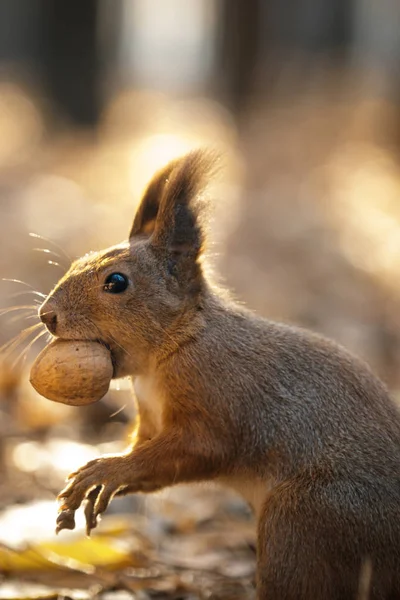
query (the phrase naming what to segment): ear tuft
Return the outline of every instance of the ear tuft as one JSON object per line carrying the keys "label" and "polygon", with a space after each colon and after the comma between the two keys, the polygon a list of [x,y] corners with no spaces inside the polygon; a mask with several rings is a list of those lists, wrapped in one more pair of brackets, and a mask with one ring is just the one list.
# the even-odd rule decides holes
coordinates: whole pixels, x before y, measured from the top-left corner
{"label": "ear tuft", "polygon": [[206,186],[210,178],[215,171],[218,163],[218,155],[211,150],[195,150],[173,163],[165,183],[152,237],[153,245],[163,247],[171,253],[178,254],[189,254],[198,255],[204,242],[204,235],[200,221],[201,214],[205,207],[204,202],[199,202],[199,196]]}
{"label": "ear tuft", "polygon": [[144,235],[150,236],[154,230],[155,224],[164,187],[171,172],[174,168],[176,161],[172,161],[156,173],[147,188],[137,210],[129,236],[131,238],[135,236]]}

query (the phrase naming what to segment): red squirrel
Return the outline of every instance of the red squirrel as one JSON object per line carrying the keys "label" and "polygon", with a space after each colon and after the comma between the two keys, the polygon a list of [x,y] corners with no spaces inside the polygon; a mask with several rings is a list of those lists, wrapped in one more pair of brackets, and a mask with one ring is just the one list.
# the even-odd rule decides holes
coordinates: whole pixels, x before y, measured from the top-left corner
{"label": "red squirrel", "polygon": [[74,528],[74,513],[83,503],[89,532],[115,495],[154,491],[180,483],[214,480],[238,491],[252,505],[257,521],[257,600],[348,600],[361,597],[376,600],[400,600],[400,413],[383,384],[360,359],[335,343],[306,330],[261,318],[228,298],[207,276],[202,259],[205,240],[202,193],[213,165],[212,155],[200,149],[170,163],[151,180],[134,218],[128,241],[77,260],[43,303],[39,313],[51,334],[62,339],[102,341],[111,351],[115,378],[131,376],[138,404],[138,419],[131,446],[123,454],[100,457],[72,473],[64,490],[59,495],[58,529]]}

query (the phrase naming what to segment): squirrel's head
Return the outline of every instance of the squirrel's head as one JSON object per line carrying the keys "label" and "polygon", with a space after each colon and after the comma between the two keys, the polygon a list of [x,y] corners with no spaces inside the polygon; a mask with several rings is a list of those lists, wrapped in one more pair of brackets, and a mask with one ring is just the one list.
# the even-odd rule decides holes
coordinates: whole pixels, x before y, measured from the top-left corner
{"label": "squirrel's head", "polygon": [[136,212],[128,241],[103,251],[89,254],[75,262],[42,304],[39,313],[42,320],[53,335],[66,339],[100,340],[110,348],[115,368],[115,376],[134,375],[144,372],[153,358],[161,358],[173,352],[201,326],[205,281],[201,264],[201,257],[204,241],[204,233],[201,221],[203,203],[198,199],[215,160],[211,154],[195,150],[186,156],[172,162],[156,175],[150,183]]}

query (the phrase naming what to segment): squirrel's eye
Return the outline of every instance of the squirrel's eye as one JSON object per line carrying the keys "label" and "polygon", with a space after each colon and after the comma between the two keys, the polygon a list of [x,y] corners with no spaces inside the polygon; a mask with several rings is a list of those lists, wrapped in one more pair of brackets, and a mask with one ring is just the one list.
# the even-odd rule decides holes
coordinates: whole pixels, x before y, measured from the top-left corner
{"label": "squirrel's eye", "polygon": [[123,292],[127,289],[129,282],[128,278],[124,275],[120,273],[111,273],[106,279],[103,288],[104,291],[108,293],[117,294]]}

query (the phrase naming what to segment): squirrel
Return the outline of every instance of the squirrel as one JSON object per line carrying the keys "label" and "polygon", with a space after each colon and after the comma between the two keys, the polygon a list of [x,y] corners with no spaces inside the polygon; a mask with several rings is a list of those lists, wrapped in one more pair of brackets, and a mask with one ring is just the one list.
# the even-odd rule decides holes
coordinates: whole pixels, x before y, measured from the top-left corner
{"label": "squirrel", "polygon": [[38,313],[52,335],[67,340],[96,340],[106,345],[111,352],[115,378],[131,376],[139,411],[131,446],[123,453],[96,458],[69,476],[67,485],[59,495],[58,530],[75,527],[74,513],[83,503],[89,534],[115,495],[155,491],[175,484],[212,480],[237,490],[253,508],[257,521],[257,560],[256,583],[258,600],[343,600],[361,598],[373,600],[400,600],[400,413],[385,386],[363,362],[335,343],[307,330],[261,318],[229,298],[208,276],[203,262],[205,238],[203,192],[214,166],[214,156],[205,150],[196,150],[172,162],[155,175],[146,190],[134,218],[128,241],[77,260],[44,301]]}

